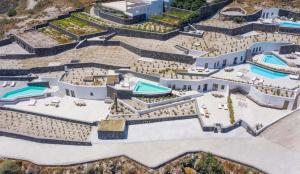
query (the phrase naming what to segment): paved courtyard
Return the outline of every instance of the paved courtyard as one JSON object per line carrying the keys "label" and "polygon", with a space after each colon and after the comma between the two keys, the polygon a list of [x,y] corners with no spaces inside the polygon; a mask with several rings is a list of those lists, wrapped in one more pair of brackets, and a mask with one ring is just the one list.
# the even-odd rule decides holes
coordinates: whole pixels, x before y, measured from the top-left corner
{"label": "paved courtyard", "polygon": [[[253,128],[258,124],[262,124],[264,127],[283,117],[292,111],[285,110],[281,110],[264,107],[258,105],[243,95],[233,93],[231,96],[233,103],[234,115],[236,121],[241,119],[249,124]],[[202,96],[197,98],[198,106],[200,109],[204,104],[207,109],[209,113],[209,117],[201,116],[202,120],[205,125],[212,126],[219,122],[223,126],[229,126],[231,125],[229,117],[229,111],[224,109],[223,106],[220,110],[218,106],[220,104],[218,103],[227,104],[227,97],[217,98],[213,96],[211,91],[210,93],[206,93]]]}

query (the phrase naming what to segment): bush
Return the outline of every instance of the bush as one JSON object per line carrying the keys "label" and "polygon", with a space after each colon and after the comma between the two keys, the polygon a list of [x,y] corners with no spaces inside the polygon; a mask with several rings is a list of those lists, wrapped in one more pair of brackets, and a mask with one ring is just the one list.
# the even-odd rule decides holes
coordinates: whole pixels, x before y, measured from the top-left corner
{"label": "bush", "polygon": [[205,153],[201,159],[202,160],[197,160],[195,164],[195,170],[200,173],[217,174],[225,174],[224,169],[222,165],[211,153],[207,153],[206,155]]}
{"label": "bush", "polygon": [[10,9],[7,14],[10,18],[11,17],[16,16],[17,13],[15,9]]}
{"label": "bush", "polygon": [[230,116],[229,114],[230,118],[230,122],[232,125],[235,121],[234,116],[234,112],[233,107],[232,100],[230,96],[230,94],[227,99],[227,103],[229,112]]}
{"label": "bush", "polygon": [[2,162],[0,165],[0,174],[21,174],[21,169],[19,165],[18,166],[17,162],[13,161],[7,161],[9,160]]}
{"label": "bush", "polygon": [[246,20],[244,18],[240,17],[236,17],[232,20],[235,22],[239,24],[246,22]]}
{"label": "bush", "polygon": [[180,8],[188,10],[192,10],[194,11],[199,9],[206,1],[204,0],[176,0],[172,2],[171,6],[178,8]]}

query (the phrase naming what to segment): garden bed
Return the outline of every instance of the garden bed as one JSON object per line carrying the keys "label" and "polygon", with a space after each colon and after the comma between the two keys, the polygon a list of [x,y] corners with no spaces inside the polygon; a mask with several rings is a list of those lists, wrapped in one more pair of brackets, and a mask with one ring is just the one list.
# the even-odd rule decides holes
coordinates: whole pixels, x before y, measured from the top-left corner
{"label": "garden bed", "polygon": [[73,17],[68,17],[70,18],[66,18],[59,20],[57,20],[50,23],[59,27],[77,35],[85,35],[95,33],[102,32],[103,30],[90,25],[86,22],[77,18]]}
{"label": "garden bed", "polygon": [[163,13],[168,16],[172,16],[183,20],[187,20],[191,18],[196,16],[197,14],[195,12],[189,11],[181,11],[173,9],[169,10]]}
{"label": "garden bed", "polygon": [[68,43],[72,41],[72,38],[67,35],[66,35],[51,27],[42,27],[44,28],[40,28],[39,31],[40,32],[41,32],[47,35],[58,42],[62,44]]}
{"label": "garden bed", "polygon": [[163,23],[167,25],[174,26],[179,26],[181,24],[182,20],[180,19],[176,19],[169,16],[152,16],[151,18],[154,22],[157,21]]}
{"label": "garden bed", "polygon": [[143,97],[145,96],[139,97],[135,97],[138,99],[148,104],[153,103],[155,103],[168,100],[173,99],[178,97],[179,96],[172,94],[170,94],[166,96],[152,97]]}
{"label": "garden bed", "polygon": [[85,13],[84,13],[78,12],[80,13],[73,13],[72,16],[78,17],[85,20],[95,23],[101,26],[108,27],[119,28],[123,29],[122,28],[126,29],[142,31],[158,33],[168,33],[168,32],[176,30],[176,28],[172,27],[165,26],[157,23],[151,22],[146,22],[138,24],[132,25],[123,25],[114,23],[91,16]]}

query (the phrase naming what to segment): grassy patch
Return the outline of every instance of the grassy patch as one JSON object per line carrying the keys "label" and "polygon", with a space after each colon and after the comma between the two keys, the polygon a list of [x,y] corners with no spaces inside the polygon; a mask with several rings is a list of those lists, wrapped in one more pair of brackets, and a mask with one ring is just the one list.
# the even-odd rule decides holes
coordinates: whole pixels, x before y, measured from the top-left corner
{"label": "grassy patch", "polygon": [[72,37],[71,39],[68,35],[66,35],[51,27],[42,27],[44,28],[40,28],[39,31],[45,34],[62,44],[68,43],[72,41]]}
{"label": "grassy patch", "polygon": [[188,19],[194,16],[196,14],[193,12],[186,11],[186,12],[175,10],[171,9],[173,10],[169,10],[164,13],[171,16],[173,16],[183,19]]}
{"label": "grassy patch", "polygon": [[152,16],[151,19],[152,19],[163,22],[169,24],[174,25],[178,25],[180,24],[180,20],[176,19],[166,16]]}
{"label": "grassy patch", "polygon": [[64,19],[58,20],[51,22],[53,24],[71,32],[77,35],[91,34],[92,33],[101,32],[102,30],[102,29],[94,27],[90,25],[86,22],[82,20],[78,19],[74,17],[69,17]]}

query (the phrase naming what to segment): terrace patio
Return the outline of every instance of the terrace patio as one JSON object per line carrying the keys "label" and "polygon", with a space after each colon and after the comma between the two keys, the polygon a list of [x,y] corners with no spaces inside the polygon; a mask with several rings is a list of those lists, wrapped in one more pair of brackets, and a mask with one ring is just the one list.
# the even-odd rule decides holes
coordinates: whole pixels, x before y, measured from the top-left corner
{"label": "terrace patio", "polygon": [[[106,118],[109,112],[110,104],[106,104],[104,101],[94,100],[89,100],[79,99],[85,102],[86,106],[76,106],[74,102],[74,101],[78,99],[67,96],[62,96],[64,97],[49,97],[42,99],[38,99],[36,105],[34,106],[29,106],[29,101],[26,101],[20,102],[14,105],[4,105],[5,107],[12,108],[38,113],[44,113],[60,118],[65,118],[69,119],[92,123]],[[59,107],[50,106],[45,105],[50,103],[53,101],[58,101],[56,100],[60,101],[59,103]]]}
{"label": "terrace patio", "polygon": [[41,32],[34,30],[32,31],[30,31],[22,33],[18,35],[20,37],[32,46],[35,47],[52,47],[60,44],[59,43],[59,42],[54,39],[48,35],[45,34]]}
{"label": "terrace patio", "polygon": [[[262,107],[258,105],[244,95],[237,93],[232,93],[231,96],[233,102],[233,106],[234,114],[235,121],[241,119],[246,122],[254,129],[257,124],[262,124],[263,128],[264,127],[270,124],[288,114],[291,111],[274,109],[270,108]],[[212,126],[217,123],[219,123],[224,127],[231,125],[230,121],[229,112],[228,110],[224,109],[224,107],[219,108],[218,103],[227,104],[227,97],[219,98],[212,96],[213,92],[209,92],[198,98],[197,97],[198,107],[201,108],[204,104],[207,109],[209,114],[209,117],[201,116],[203,123],[208,126]]]}
{"label": "terrace patio", "polygon": [[5,45],[0,47],[0,55],[18,54],[29,54],[26,50],[21,47],[15,42],[12,43],[7,45]]}
{"label": "terrace patio", "polygon": [[[241,64],[241,65],[237,65],[233,67],[233,71],[229,72],[227,72],[223,69],[216,73],[211,76],[211,77],[219,79],[223,79],[233,81],[244,83],[250,83],[248,82],[255,78],[257,83],[261,78],[263,81],[262,85],[266,86],[269,86],[278,87],[286,89],[292,89],[296,88],[300,86],[300,81],[298,80],[291,80],[288,76],[275,79],[271,79],[257,74],[250,71],[251,64]],[[243,74],[242,76],[239,74]]]}

